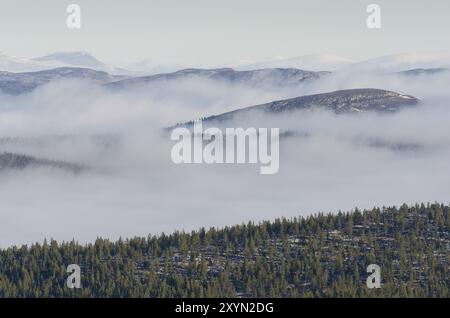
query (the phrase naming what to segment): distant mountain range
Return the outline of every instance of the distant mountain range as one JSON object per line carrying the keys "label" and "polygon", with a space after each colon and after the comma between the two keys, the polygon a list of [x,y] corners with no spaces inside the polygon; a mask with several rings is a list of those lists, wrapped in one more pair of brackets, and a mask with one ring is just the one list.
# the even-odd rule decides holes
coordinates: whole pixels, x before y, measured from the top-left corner
{"label": "distant mountain range", "polygon": [[262,69],[247,71],[239,71],[229,68],[222,68],[220,69],[186,69],[170,73],[166,73],[148,76],[130,78],[108,84],[107,86],[113,88],[129,88],[135,86],[146,85],[151,83],[190,79],[205,79],[232,83],[245,84],[251,86],[263,86],[267,85],[276,86],[285,86],[294,85],[299,83],[318,79],[322,77],[330,74],[330,72],[314,72],[291,68],[284,68]]}
{"label": "distant mountain range", "polygon": [[356,62],[355,61],[331,54],[312,54],[303,56],[286,58],[278,56],[265,59],[261,61],[241,61],[229,66],[239,70],[251,70],[265,68],[295,68],[313,71],[333,71],[344,68]]}
{"label": "distant mountain range", "polygon": [[450,53],[406,53],[404,54],[395,54],[386,56],[378,57],[371,59],[348,65],[344,70],[347,71],[370,72],[398,72],[407,71],[413,69],[434,69],[443,68],[447,69],[450,68]]}
{"label": "distant mountain range", "polygon": [[15,95],[30,92],[39,86],[53,81],[65,79],[83,79],[97,84],[104,85],[111,89],[130,89],[136,87],[140,87],[152,84],[165,83],[178,80],[209,80],[260,87],[271,86],[281,86],[285,87],[319,79],[330,74],[329,72],[313,72],[296,69],[265,69],[250,71],[236,71],[232,69],[188,69],[182,70],[172,73],[168,73],[139,77],[130,77],[118,75],[112,75],[108,73],[85,68],[62,67],[48,70],[33,72],[14,73],[10,72],[0,72],[0,91],[7,94],[11,94]]}
{"label": "distant mountain range", "polygon": [[[88,68],[68,67],[61,67],[52,69],[32,72],[23,72],[17,73],[0,71],[0,92],[15,95],[29,92],[42,85],[56,80],[71,79],[85,80],[112,89],[129,89],[143,87],[148,85],[174,82],[178,80],[209,80],[233,84],[242,84],[252,87],[287,87],[307,83],[327,77],[333,73],[326,71],[309,71],[293,68],[273,68],[242,71],[229,68],[211,69],[185,69],[170,73],[165,73],[146,76],[139,76],[135,77],[123,75],[113,75],[109,73]],[[392,75],[416,76],[443,74],[450,71],[446,68],[417,68],[399,72],[391,72],[385,74]],[[86,56],[85,64],[95,64],[95,60]]]}
{"label": "distant mountain range", "polygon": [[228,65],[238,70],[249,70],[261,68],[297,68],[312,71],[331,71],[335,72],[340,71],[373,72],[383,72],[388,73],[406,71],[412,69],[450,68],[450,52],[439,52],[437,53],[411,53],[395,54],[358,61],[352,60],[331,54],[317,54],[286,58],[282,57],[275,57],[266,59],[259,61],[240,61],[234,64]]}
{"label": "distant mountain range", "polygon": [[[409,95],[405,95],[390,91],[384,90],[366,88],[368,89],[357,89],[341,90],[328,93],[319,94],[297,97],[239,109],[221,114],[202,118],[203,122],[222,122],[245,116],[261,113],[268,114],[274,114],[289,113],[301,110],[305,110],[322,109],[331,111],[337,114],[343,114],[371,112],[393,113],[405,107],[415,106],[419,103],[419,99]],[[191,121],[181,125],[192,125],[195,121]]]}
{"label": "distant mountain range", "polygon": [[[215,67],[207,66],[212,69],[225,68],[230,68],[240,71],[246,71],[260,69],[271,69],[275,68],[286,69],[299,69],[317,72],[324,71],[395,72],[407,71],[411,69],[450,68],[450,52],[445,52],[436,53],[412,53],[396,54],[357,61],[332,54],[314,54],[290,57],[283,57],[277,56],[260,60],[243,60]],[[180,65],[164,65],[147,58],[140,62],[129,64],[130,70],[105,63],[88,53],[81,51],[52,53],[44,56],[28,58],[13,56],[0,51],[0,71],[15,72],[29,72],[45,70],[61,67],[69,67],[86,68],[118,75],[138,76],[145,74],[152,74],[173,72],[177,69],[187,68]]]}
{"label": "distant mountain range", "polygon": [[85,52],[59,52],[48,55],[32,59],[34,61],[46,63],[61,63],[67,65],[85,67],[93,69],[105,68],[105,64],[101,62],[93,56]]}

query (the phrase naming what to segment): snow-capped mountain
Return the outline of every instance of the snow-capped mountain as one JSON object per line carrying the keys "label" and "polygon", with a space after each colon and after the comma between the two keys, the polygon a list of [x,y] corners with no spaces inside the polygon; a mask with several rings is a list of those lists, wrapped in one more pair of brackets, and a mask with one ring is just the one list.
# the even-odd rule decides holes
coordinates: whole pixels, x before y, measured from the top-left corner
{"label": "snow-capped mountain", "polygon": [[[260,61],[242,61],[232,64],[228,64],[215,69],[228,69],[232,68],[238,71],[245,71],[267,69],[296,69],[315,72],[324,71],[338,72],[343,71],[358,72],[387,73],[398,72],[415,69],[432,69],[443,68],[450,69],[450,52],[444,53],[410,53],[390,55],[357,62],[353,60],[331,54],[315,54],[289,58],[277,57],[270,58]],[[116,75],[138,76],[143,77],[147,74],[176,73],[180,66],[166,66],[150,63],[148,59],[137,63],[130,63],[131,70],[104,63],[92,55],[84,51],[66,52],[59,52],[39,57],[29,58],[10,55],[0,51],[0,71],[11,72],[32,72],[67,67],[87,68]]]}
{"label": "snow-capped mountain", "polygon": [[84,52],[61,52],[35,58],[26,58],[9,55],[0,51],[0,71],[13,72],[32,72],[64,67],[88,68],[93,70],[107,72],[111,74],[133,74],[130,71],[107,64],[100,61],[91,54]]}
{"label": "snow-capped mountain", "polygon": [[427,69],[450,68],[450,53],[445,53],[442,52],[438,53],[413,53],[397,54],[375,58],[350,65],[345,69],[352,71],[377,72],[399,72],[414,69]]}
{"label": "snow-capped mountain", "polygon": [[250,70],[264,68],[296,68],[313,71],[331,71],[335,72],[340,71],[371,72],[385,73],[398,72],[414,69],[425,69],[450,68],[450,52],[437,52],[433,53],[412,53],[396,54],[369,59],[361,61],[356,61],[331,54],[316,54],[290,58],[276,57],[257,62],[253,61],[243,61],[235,64],[234,68],[238,70]]}
{"label": "snow-capped mountain", "polygon": [[37,71],[45,69],[50,68],[50,66],[43,63],[38,62],[31,59],[24,58],[6,54],[5,52],[0,51],[0,71],[13,72],[18,72]]}
{"label": "snow-capped mountain", "polygon": [[87,68],[99,71],[103,71],[112,74],[125,74],[130,73],[129,71],[104,63],[100,61],[92,55],[86,52],[82,51],[77,51],[75,52],[59,52],[44,56],[31,59],[34,61],[47,64],[55,65],[59,67],[70,67]]}
{"label": "snow-capped mountain", "polygon": [[94,69],[100,68],[104,68],[105,64],[101,62],[96,58],[87,52],[80,51],[78,52],[59,52],[48,55],[41,57],[31,59],[34,61],[48,63],[57,63],[65,65],[68,65],[76,67],[82,67]]}
{"label": "snow-capped mountain", "polygon": [[238,70],[251,70],[265,68],[295,68],[312,71],[334,71],[350,65],[355,61],[331,54],[312,54],[298,57],[285,58],[280,56],[273,57],[262,61],[242,61],[237,63],[234,67]]}
{"label": "snow-capped mountain", "polygon": [[156,63],[150,59],[144,59],[137,62],[127,63],[123,65],[124,68],[133,72],[137,75],[142,74],[139,76],[145,76],[158,74],[175,72],[176,71],[187,68],[187,67],[180,64],[174,64]]}

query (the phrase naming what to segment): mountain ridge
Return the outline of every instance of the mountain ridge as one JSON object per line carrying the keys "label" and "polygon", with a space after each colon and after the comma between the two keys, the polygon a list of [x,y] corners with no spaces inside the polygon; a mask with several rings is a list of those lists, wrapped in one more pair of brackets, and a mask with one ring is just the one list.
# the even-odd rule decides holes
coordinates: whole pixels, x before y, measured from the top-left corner
{"label": "mountain ridge", "polygon": [[[204,122],[212,121],[221,122],[233,119],[236,115],[240,115],[254,111],[259,111],[271,114],[277,114],[302,110],[326,109],[338,114],[360,113],[364,112],[373,111],[388,113],[396,112],[405,106],[415,106],[421,101],[413,96],[386,90],[370,88],[360,88],[358,89],[351,89],[341,90],[325,93],[300,96],[242,108],[216,115],[208,116],[203,119]],[[183,124],[176,125],[174,126],[192,125],[194,121],[190,121]]]}
{"label": "mountain ridge", "polygon": [[252,85],[294,85],[303,82],[318,79],[331,73],[324,71],[317,72],[304,70],[293,68],[271,68],[251,70],[242,71],[229,68],[205,69],[189,68],[169,73],[164,73],[147,76],[134,77],[107,84],[108,87],[118,89],[133,86],[144,85],[157,82],[185,79],[206,79],[229,82],[236,83],[242,83]]}
{"label": "mountain ridge", "polygon": [[52,81],[63,79],[87,79],[92,82],[101,84],[125,78],[124,76],[112,75],[106,72],[85,68],[63,67],[53,69],[30,72],[23,72],[17,73],[0,71],[0,91],[7,94],[16,95],[29,92],[41,85],[46,84]]}

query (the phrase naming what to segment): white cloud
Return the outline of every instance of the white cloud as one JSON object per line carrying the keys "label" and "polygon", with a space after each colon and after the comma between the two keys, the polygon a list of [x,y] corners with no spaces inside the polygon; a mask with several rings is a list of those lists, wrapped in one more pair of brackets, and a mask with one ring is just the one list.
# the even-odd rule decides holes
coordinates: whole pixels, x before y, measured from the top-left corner
{"label": "white cloud", "polygon": [[[39,137],[37,144],[25,139],[0,143],[0,150],[20,152],[38,157],[85,163],[94,168],[78,176],[47,168],[0,172],[0,245],[21,244],[51,237],[61,240],[93,241],[97,236],[113,238],[184,229],[189,230],[204,226],[232,224],[244,221],[309,214],[314,212],[393,204],[448,200],[448,189],[450,153],[450,109],[449,76],[437,74],[431,77],[372,76],[344,73],[335,75],[314,84],[281,90],[277,88],[260,90],[256,88],[207,82],[182,82],[119,92],[113,92],[72,81],[46,85],[29,94],[14,97],[0,95],[0,136],[5,137]],[[260,119],[260,123],[308,133],[308,137],[284,139],[280,146],[280,169],[278,175],[259,175],[259,165],[174,165],[170,158],[171,141],[159,128],[185,120],[282,98],[355,87],[373,87],[393,90],[419,97],[423,100],[422,106],[392,115],[337,116],[323,112],[301,113],[295,116]],[[91,136],[108,136],[117,142],[104,144]],[[394,150],[398,144],[419,146],[400,150]]]}

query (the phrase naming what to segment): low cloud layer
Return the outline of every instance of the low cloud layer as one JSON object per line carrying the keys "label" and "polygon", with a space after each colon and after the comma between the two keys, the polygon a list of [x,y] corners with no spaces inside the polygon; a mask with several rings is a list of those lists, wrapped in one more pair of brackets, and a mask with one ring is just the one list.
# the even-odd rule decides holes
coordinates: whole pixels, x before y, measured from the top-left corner
{"label": "low cloud layer", "polygon": [[[274,87],[262,89],[207,81],[185,81],[166,83],[120,91],[113,91],[76,81],[53,83],[41,87],[31,93],[12,97],[0,95],[0,151],[22,153],[40,158],[78,163],[92,167],[89,171],[76,175],[46,166],[19,170],[0,170],[0,246],[41,241],[45,238],[86,242],[100,236],[113,239],[155,233],[197,229],[202,226],[223,226],[243,222],[311,214],[320,211],[336,211],[358,207],[434,201],[447,202],[449,196],[450,128],[447,121],[450,117],[450,76],[443,74],[408,77],[395,74],[385,75],[338,73],[311,83],[287,88]],[[362,87],[383,88],[415,96],[423,100],[420,106],[391,115],[368,114],[347,116],[321,112],[301,112],[293,116],[263,117],[256,122],[261,126],[274,126],[299,133],[280,141],[280,171],[274,175],[259,175],[259,165],[174,165],[170,159],[171,141],[161,128],[191,119],[275,100],[342,89]],[[246,124],[256,125],[255,117]]]}

